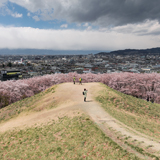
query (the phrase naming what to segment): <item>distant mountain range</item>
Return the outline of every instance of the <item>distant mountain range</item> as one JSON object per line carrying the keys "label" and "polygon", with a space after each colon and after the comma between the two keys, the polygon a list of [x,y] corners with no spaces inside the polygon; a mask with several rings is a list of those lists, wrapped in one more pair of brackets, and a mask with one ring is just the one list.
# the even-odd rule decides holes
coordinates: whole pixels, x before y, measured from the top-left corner
{"label": "distant mountain range", "polygon": [[94,50],[55,50],[39,49],[0,49],[0,55],[85,55],[89,54],[93,53],[91,54],[95,54],[99,52],[101,51],[99,50],[100,51]]}
{"label": "distant mountain range", "polygon": [[102,52],[97,50],[56,50],[38,49],[0,49],[0,55],[87,55],[93,53],[91,54],[102,55],[108,55],[112,54],[119,55],[124,55],[141,54],[154,54],[159,53],[160,55],[160,47],[156,47],[158,48],[144,49],[127,49],[123,50],[109,51]]}
{"label": "distant mountain range", "polygon": [[114,55],[112,54],[119,55],[125,55],[140,54],[154,54],[159,53],[160,55],[160,47],[156,48],[146,49],[138,49],[140,50],[136,49],[130,49],[120,50],[108,52],[102,52],[96,53],[99,55],[103,55],[110,54]]}

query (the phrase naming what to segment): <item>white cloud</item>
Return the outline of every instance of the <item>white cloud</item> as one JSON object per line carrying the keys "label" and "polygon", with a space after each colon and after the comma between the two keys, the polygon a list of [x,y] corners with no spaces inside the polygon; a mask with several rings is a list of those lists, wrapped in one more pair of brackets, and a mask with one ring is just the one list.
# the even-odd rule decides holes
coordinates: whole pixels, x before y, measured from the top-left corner
{"label": "white cloud", "polygon": [[76,24],[77,27],[81,27],[81,24],[79,23]]}
{"label": "white cloud", "polygon": [[[0,3],[0,14],[4,16],[7,15],[9,15],[15,18],[20,18],[24,15],[16,12],[15,13],[7,7],[7,1],[9,0],[1,0]],[[14,7],[11,8],[14,10]]]}
{"label": "white cloud", "polygon": [[[56,19],[61,22],[61,20],[68,22],[76,22],[77,26],[82,28],[86,27],[84,31],[76,30],[71,30],[67,29],[63,30],[45,30],[23,27],[19,28],[11,27],[0,27],[0,48],[19,48],[60,49],[67,49],[71,50],[80,49],[87,49],[94,50],[92,49],[105,50],[132,48],[150,48],[159,46],[160,42],[160,39],[158,35],[160,35],[160,24],[156,17],[151,20],[146,20],[146,17],[142,18],[142,20],[136,20],[137,16],[130,17],[126,12],[125,16],[129,16],[127,18],[122,16],[122,20],[124,20],[120,26],[114,27],[114,22],[111,21],[116,21],[117,16],[119,17],[118,13],[123,12],[123,8],[129,10],[127,6],[123,6],[118,12],[116,6],[114,11],[109,13],[107,12],[114,9],[115,1],[107,0],[102,0],[101,2],[97,0],[86,0],[88,1],[82,0],[39,0],[0,0],[0,14],[5,15],[10,15],[14,17],[19,18],[24,15],[17,13],[13,13],[6,5],[8,1],[15,3],[29,10],[27,16],[34,16],[32,17],[35,21],[44,20],[51,20]],[[93,24],[103,27],[96,31],[92,29]],[[63,24],[60,28],[68,28],[68,24]],[[108,6],[109,1],[114,6]],[[110,20],[110,16],[105,16],[111,13],[112,17]],[[107,10],[105,6],[111,7]],[[101,7],[105,9],[101,12]],[[127,21],[128,18],[131,21]],[[131,18],[131,17],[133,18],[133,22]],[[104,13],[104,15],[100,15]],[[89,5],[94,4],[91,6]]]}
{"label": "white cloud", "polygon": [[129,33],[135,35],[141,36],[148,35],[160,35],[160,24],[157,20],[153,20],[153,21],[148,20],[146,21],[141,23],[133,24],[129,24],[121,26],[106,28],[100,28],[99,31],[105,32],[105,31],[109,32],[113,31],[118,33],[129,34]]}
{"label": "white cloud", "polygon": [[64,24],[59,27],[63,28],[67,28],[68,26],[68,24]]}
{"label": "white cloud", "polygon": [[0,6],[0,15],[4,15],[3,16],[7,15],[11,15],[12,13],[12,11],[5,5],[0,4],[3,6]]}
{"label": "white cloud", "polygon": [[87,30],[91,30],[92,29],[92,25],[91,27],[88,23],[86,23],[82,26],[86,27]]}
{"label": "white cloud", "polygon": [[24,15],[22,14],[16,13],[12,13],[11,16],[16,18],[20,18]]}
{"label": "white cloud", "polygon": [[33,16],[32,18],[37,21],[39,21],[40,20],[38,16]]}
{"label": "white cloud", "polygon": [[[103,27],[112,25],[114,26],[118,26],[130,24],[134,24],[142,22],[148,19],[151,20],[156,20],[160,21],[160,11],[159,13],[160,7],[160,1],[156,0],[99,0],[63,0],[8,0],[9,1],[25,8],[30,12],[33,14],[37,15],[41,20],[54,20],[56,19],[61,20],[65,20],[70,23],[70,22],[77,23],[88,23],[92,25],[97,25]],[[2,4],[7,1],[7,0],[1,0],[4,1],[4,2],[0,4]]]}
{"label": "white cloud", "polygon": [[131,33],[124,33],[126,34],[115,32],[117,31],[109,31],[103,32],[99,31],[87,30],[83,31],[77,30],[53,30],[37,29],[26,27],[6,27],[0,26],[0,48],[32,48],[43,49],[66,50],[113,50],[131,48],[139,49],[156,47],[160,45],[160,40],[159,36],[150,36],[152,35],[140,36],[134,35]]}
{"label": "white cloud", "polygon": [[35,12],[42,7],[39,6],[38,4],[36,8],[36,4],[41,3],[41,0],[37,1],[37,2],[34,0],[8,0],[11,2],[21,6],[32,12]]}
{"label": "white cloud", "polygon": [[157,20],[153,20],[153,21],[148,20],[142,23],[134,24],[130,24],[122,26],[120,26],[112,28],[112,30],[113,30],[117,32],[126,33],[133,33],[139,35],[155,34],[159,34],[158,33],[160,34],[160,24]]}
{"label": "white cloud", "polygon": [[31,15],[28,11],[27,16],[31,16]]}
{"label": "white cloud", "polygon": [[82,26],[87,27],[90,25],[87,23],[86,23]]}
{"label": "white cloud", "polygon": [[87,30],[91,30],[92,28],[93,27],[89,26],[88,25]]}
{"label": "white cloud", "polygon": [[7,3],[8,0],[0,0],[0,8],[6,5],[4,4]]}

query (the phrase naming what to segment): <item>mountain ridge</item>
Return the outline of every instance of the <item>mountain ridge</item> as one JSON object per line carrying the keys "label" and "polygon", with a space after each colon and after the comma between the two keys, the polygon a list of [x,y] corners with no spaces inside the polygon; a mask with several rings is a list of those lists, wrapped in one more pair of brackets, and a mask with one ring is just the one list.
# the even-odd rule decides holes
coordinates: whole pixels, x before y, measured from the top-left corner
{"label": "mountain ridge", "polygon": [[118,55],[124,55],[141,54],[159,54],[160,52],[160,47],[155,47],[157,48],[140,49],[127,49],[119,50],[109,51],[91,50],[61,50],[43,49],[10,49],[6,48],[0,49],[0,55],[86,55],[90,54],[101,55],[109,55],[113,54]]}
{"label": "mountain ridge", "polygon": [[104,55],[109,54],[124,55],[139,54],[155,54],[160,53],[160,47],[156,47],[158,48],[143,49],[129,49],[119,50],[108,52],[100,52],[96,54],[98,55]]}

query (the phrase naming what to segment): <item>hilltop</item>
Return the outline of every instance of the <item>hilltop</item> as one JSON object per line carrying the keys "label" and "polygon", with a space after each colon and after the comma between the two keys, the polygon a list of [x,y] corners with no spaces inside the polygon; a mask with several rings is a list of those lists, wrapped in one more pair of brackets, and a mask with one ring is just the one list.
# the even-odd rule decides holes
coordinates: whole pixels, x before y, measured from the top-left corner
{"label": "hilltop", "polygon": [[[94,159],[101,157],[100,159],[105,159],[107,156],[113,159],[119,158],[124,159],[145,159],[158,158],[160,155],[159,147],[160,149],[160,137],[158,133],[160,126],[159,120],[149,117],[154,117],[154,113],[159,114],[159,108],[157,104],[153,104],[124,94],[114,90],[100,83],[86,83],[82,85],[69,83],[64,83],[53,87],[52,87],[34,96],[15,103],[0,110],[1,121],[0,122],[0,142],[3,146],[3,150],[0,151],[0,155],[4,157],[15,158],[13,154],[9,153],[10,149],[16,151],[15,144],[23,149],[23,145],[28,146],[28,150],[25,151],[26,157],[31,156],[44,158],[44,157],[61,159],[65,156],[72,158],[77,155],[79,159],[87,157]],[[88,89],[87,102],[83,102],[83,97],[82,92],[84,88]],[[30,149],[32,142],[35,147],[29,152]],[[19,154],[16,158],[22,158]],[[46,148],[41,147],[45,144]],[[6,151],[9,154],[5,154]]]}

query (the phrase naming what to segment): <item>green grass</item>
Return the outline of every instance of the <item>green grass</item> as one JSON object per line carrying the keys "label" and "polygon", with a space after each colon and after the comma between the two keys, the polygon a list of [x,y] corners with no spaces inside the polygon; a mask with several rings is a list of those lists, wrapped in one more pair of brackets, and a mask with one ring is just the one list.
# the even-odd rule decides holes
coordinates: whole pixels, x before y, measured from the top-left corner
{"label": "green grass", "polygon": [[157,139],[160,139],[160,105],[155,103],[154,104],[150,102],[127,95],[112,89],[105,85],[104,84],[105,90],[101,91],[100,95],[96,98],[102,105],[107,112],[120,121],[125,124],[132,128],[133,128],[145,134],[153,137]]}
{"label": "green grass", "polygon": [[[55,91],[56,86],[54,86],[50,88],[31,97],[26,98],[22,100],[16,102],[12,104],[1,109],[0,110],[0,122],[5,121],[9,119],[17,116],[21,113],[23,112],[27,112],[31,110],[34,111],[32,110],[36,111],[40,111],[44,109],[44,108],[40,108],[36,109],[37,106],[38,108],[38,104],[36,105],[33,104],[37,104],[35,103],[40,102],[42,98],[46,97],[50,94],[53,94]],[[46,107],[45,109],[49,109],[55,107],[56,105],[54,100],[50,105]]]}
{"label": "green grass", "polygon": [[5,160],[12,159],[67,159],[65,160],[71,159],[75,159],[79,160],[84,159],[88,160],[93,159],[124,159],[128,160],[132,159],[134,160],[139,159],[135,155],[131,154],[124,150],[103,133],[89,118],[84,115],[81,115],[73,118],[65,117],[61,118],[57,121],[50,121],[47,125],[35,126],[31,128],[27,128],[24,130],[17,130],[9,131],[0,135],[0,157]]}
{"label": "green grass", "polygon": [[156,156],[149,153],[145,151],[143,151],[145,150],[141,148],[132,144],[127,142],[126,140],[125,143],[126,144],[137,151],[138,152],[146,156],[148,156],[154,158],[155,160],[159,160],[159,157]]}

